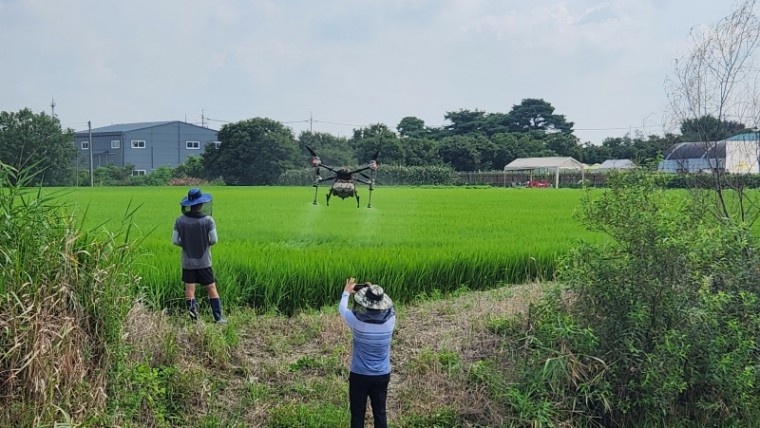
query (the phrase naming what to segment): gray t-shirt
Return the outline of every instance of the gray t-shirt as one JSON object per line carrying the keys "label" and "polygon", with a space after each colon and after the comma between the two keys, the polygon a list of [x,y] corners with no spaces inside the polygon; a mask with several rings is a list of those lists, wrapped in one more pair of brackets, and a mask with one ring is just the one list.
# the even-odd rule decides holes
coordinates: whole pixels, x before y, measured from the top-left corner
{"label": "gray t-shirt", "polygon": [[215,222],[211,216],[195,217],[185,215],[181,215],[176,220],[174,226],[173,243],[181,247],[182,251],[181,261],[183,269],[200,269],[207,268],[212,266],[210,247],[216,243],[216,237]]}

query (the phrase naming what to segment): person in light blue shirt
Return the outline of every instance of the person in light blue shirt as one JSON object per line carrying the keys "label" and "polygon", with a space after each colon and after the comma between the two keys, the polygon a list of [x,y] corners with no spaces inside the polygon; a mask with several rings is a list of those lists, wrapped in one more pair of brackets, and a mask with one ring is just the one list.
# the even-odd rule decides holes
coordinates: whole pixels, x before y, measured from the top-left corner
{"label": "person in light blue shirt", "polygon": [[[387,428],[386,402],[391,370],[390,357],[391,341],[396,319],[392,301],[378,284],[365,283],[357,285],[354,277],[347,279],[339,306],[339,312],[351,329],[353,338],[349,383],[349,393],[351,417],[351,428],[359,428],[364,427],[367,399],[369,396],[375,428]],[[354,295],[353,309],[349,309],[348,303],[350,295]]]}

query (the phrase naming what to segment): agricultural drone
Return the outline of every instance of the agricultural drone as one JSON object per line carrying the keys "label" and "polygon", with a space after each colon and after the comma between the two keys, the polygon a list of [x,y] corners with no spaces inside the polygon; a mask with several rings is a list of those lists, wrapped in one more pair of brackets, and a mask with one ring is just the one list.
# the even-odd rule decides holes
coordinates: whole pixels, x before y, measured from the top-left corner
{"label": "agricultural drone", "polygon": [[[359,195],[354,182],[359,182],[368,185],[369,193],[369,199],[367,208],[371,208],[371,197],[376,181],[375,180],[378,168],[377,159],[379,151],[375,153],[371,161],[365,166],[352,171],[347,167],[336,168],[323,164],[314,150],[306,145],[306,147],[312,156],[311,164],[315,171],[315,179],[313,185],[315,188],[313,204],[317,206],[317,196],[319,184],[322,182],[334,181],[326,196],[326,203],[328,207],[332,194],[342,199],[349,197],[355,197],[357,204],[357,209],[359,206]],[[320,175],[320,167],[334,173],[333,177],[323,178]],[[368,170],[370,171],[370,176],[363,172]],[[355,177],[356,174],[363,178]]]}

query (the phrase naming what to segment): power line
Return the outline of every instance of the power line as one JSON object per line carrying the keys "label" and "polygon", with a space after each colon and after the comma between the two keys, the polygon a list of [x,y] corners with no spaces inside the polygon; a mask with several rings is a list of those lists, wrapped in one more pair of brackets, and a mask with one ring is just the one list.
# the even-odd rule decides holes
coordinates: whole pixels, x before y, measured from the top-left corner
{"label": "power line", "polygon": [[626,127],[621,127],[599,128],[573,128],[573,131],[597,131],[618,130],[643,129],[646,128],[643,126],[630,126]]}
{"label": "power line", "polygon": [[355,126],[362,127],[369,126],[371,125],[365,124],[353,124],[336,122],[317,120],[315,118],[314,122],[318,123],[322,123],[335,125],[350,126]]}

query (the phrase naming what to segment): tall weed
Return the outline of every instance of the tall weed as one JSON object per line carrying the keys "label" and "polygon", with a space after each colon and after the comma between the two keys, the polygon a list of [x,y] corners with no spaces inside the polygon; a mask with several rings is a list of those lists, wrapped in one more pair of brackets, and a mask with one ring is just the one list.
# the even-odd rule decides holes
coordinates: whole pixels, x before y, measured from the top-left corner
{"label": "tall weed", "polygon": [[95,419],[105,414],[110,370],[120,347],[122,323],[131,305],[127,284],[137,281],[128,272],[131,245],[128,229],[121,233],[107,233],[96,229],[84,231],[56,199],[56,195],[28,188],[34,177],[0,163],[0,309],[0,426],[28,426],[51,425],[57,421],[82,422],[84,418]]}

